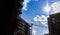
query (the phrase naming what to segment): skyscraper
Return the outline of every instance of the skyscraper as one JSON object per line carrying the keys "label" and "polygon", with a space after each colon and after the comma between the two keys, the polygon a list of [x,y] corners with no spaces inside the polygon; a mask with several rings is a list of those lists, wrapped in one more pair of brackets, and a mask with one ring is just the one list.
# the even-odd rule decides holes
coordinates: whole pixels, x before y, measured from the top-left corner
{"label": "skyscraper", "polygon": [[50,17],[48,19],[48,23],[49,31],[49,35],[60,35],[60,13],[58,13],[50,15]]}

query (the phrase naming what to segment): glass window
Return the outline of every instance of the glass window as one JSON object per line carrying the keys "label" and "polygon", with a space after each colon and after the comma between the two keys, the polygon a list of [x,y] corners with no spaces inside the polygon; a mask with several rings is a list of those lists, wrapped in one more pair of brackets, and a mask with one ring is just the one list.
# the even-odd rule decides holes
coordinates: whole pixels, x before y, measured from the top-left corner
{"label": "glass window", "polygon": [[55,23],[55,18],[52,18],[52,22]]}

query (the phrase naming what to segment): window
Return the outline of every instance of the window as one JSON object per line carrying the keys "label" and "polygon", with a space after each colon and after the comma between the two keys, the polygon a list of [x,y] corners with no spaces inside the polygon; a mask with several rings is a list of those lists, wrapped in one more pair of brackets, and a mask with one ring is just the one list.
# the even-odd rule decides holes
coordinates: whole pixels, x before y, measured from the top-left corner
{"label": "window", "polygon": [[52,22],[55,23],[55,18],[52,18]]}

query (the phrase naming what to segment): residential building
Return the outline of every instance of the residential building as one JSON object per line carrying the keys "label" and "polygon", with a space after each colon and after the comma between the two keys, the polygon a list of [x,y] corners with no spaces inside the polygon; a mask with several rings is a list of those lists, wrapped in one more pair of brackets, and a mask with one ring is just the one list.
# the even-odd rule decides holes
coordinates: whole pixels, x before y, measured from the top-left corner
{"label": "residential building", "polygon": [[50,15],[50,17],[48,19],[48,23],[49,31],[49,35],[60,35],[60,13],[58,13]]}
{"label": "residential building", "polygon": [[15,35],[30,35],[30,27],[29,23],[28,23],[20,17],[21,18],[17,20],[19,20],[17,25],[17,29],[14,34]]}

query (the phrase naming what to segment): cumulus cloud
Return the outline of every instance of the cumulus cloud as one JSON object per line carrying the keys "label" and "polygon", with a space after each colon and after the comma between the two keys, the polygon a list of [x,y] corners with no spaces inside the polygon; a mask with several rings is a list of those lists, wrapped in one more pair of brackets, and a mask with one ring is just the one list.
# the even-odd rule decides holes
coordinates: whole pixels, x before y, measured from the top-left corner
{"label": "cumulus cloud", "polygon": [[31,1],[29,0],[24,0],[23,4],[23,8],[21,9],[26,10],[27,10],[27,4]]}
{"label": "cumulus cloud", "polygon": [[34,29],[32,32],[32,35],[36,35],[36,31]]}
{"label": "cumulus cloud", "polygon": [[32,19],[35,21],[39,21],[40,20],[40,16],[39,15],[35,15],[37,16]]}
{"label": "cumulus cloud", "polygon": [[42,15],[40,16],[38,15],[32,19],[35,21],[38,21],[42,23],[42,24],[46,24],[47,22],[47,18],[50,16],[46,16]]}
{"label": "cumulus cloud", "polygon": [[51,8],[52,6],[52,12],[53,10],[52,14],[57,13],[59,13],[60,11],[60,1],[58,1],[53,3],[52,2]]}

